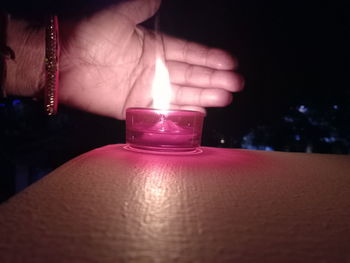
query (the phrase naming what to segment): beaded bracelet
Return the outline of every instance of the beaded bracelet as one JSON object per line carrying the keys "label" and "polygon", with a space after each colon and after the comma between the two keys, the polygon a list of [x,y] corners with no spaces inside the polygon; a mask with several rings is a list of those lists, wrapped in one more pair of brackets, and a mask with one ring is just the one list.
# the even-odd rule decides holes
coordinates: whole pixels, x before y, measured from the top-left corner
{"label": "beaded bracelet", "polygon": [[59,57],[60,53],[59,42],[59,35],[58,20],[57,16],[50,16],[46,30],[46,38],[45,43],[46,47],[45,54],[45,61],[46,77],[44,97],[45,112],[49,115],[53,115],[57,113],[58,103],[58,98],[59,76]]}

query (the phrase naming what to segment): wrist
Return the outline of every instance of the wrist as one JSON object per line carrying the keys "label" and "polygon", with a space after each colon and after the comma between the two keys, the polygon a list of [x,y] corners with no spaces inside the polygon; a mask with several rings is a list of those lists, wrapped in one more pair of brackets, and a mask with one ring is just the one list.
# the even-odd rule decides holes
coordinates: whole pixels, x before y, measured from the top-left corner
{"label": "wrist", "polygon": [[9,95],[26,96],[36,96],[42,91],[45,84],[45,28],[31,25],[23,20],[18,20],[10,19],[8,23],[7,32],[7,45],[14,51],[16,58],[15,60],[7,60],[6,63],[7,72],[5,82],[5,93]]}

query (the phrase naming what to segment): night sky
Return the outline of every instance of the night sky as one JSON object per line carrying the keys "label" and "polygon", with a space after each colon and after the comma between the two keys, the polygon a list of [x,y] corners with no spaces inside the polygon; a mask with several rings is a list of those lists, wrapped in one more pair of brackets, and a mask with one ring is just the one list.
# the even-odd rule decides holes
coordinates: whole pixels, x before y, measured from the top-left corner
{"label": "night sky", "polygon": [[[165,31],[182,37],[225,49],[238,58],[240,66],[238,71],[245,77],[246,83],[245,91],[236,95],[232,105],[225,109],[210,111],[207,119],[210,125],[218,126],[227,132],[236,136],[240,136],[259,122],[273,122],[276,118],[280,118],[292,105],[301,104],[332,104],[343,103],[344,96],[349,98],[349,35],[350,31],[347,9],[340,2],[334,1],[328,4],[314,1],[218,1],[165,1],[161,13],[161,20]],[[228,120],[223,122],[220,116]]]}

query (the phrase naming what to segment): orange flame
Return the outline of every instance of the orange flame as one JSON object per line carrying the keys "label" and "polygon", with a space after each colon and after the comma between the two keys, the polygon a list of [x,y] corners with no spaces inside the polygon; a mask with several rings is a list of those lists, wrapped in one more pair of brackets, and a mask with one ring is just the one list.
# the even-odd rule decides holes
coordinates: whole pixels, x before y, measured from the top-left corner
{"label": "orange flame", "polygon": [[153,108],[162,110],[166,110],[170,108],[170,102],[172,94],[169,73],[163,61],[159,58],[156,59],[155,68],[155,72],[154,79],[152,85]]}

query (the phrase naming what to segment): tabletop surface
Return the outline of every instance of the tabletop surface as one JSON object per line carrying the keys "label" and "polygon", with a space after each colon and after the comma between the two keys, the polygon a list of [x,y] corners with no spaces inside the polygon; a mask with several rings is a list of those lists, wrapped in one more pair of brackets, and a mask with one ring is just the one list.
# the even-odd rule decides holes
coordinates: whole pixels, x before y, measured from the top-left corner
{"label": "tabletop surface", "polygon": [[0,206],[0,262],[350,262],[350,156],[253,151],[202,147],[203,153],[180,155],[154,154],[130,151],[123,145],[109,145],[95,150],[73,159]]}

